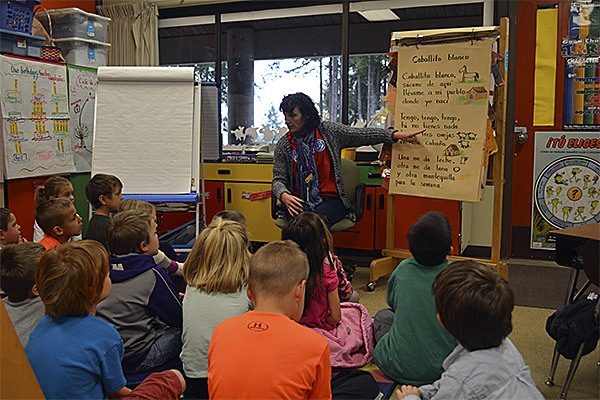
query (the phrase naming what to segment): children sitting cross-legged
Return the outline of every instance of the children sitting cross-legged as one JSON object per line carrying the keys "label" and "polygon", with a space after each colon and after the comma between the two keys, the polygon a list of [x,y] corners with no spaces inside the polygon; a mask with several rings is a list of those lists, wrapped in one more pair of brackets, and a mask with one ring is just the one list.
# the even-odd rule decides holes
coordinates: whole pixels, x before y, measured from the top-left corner
{"label": "children sitting cross-legged", "polygon": [[250,255],[249,248],[249,241],[244,227],[236,222],[215,217],[209,226],[200,233],[184,265],[184,276],[187,286],[183,302],[183,346],[181,354],[187,385],[186,398],[203,399],[208,398],[207,374],[209,345],[214,328],[226,319],[240,315],[248,310],[250,304],[246,291]]}
{"label": "children sitting cross-legged", "polygon": [[254,310],[224,321],[213,332],[208,355],[208,386],[211,399],[272,399],[276,398],[301,399],[312,398],[331,399],[329,347],[326,339],[295,322],[301,318],[304,307],[304,294],[309,271],[307,256],[292,241],[277,241],[263,246],[251,257],[248,281],[248,295],[255,305]]}
{"label": "children sitting cross-legged", "polygon": [[[159,242],[159,249],[157,254],[153,256],[155,263],[167,269],[168,273],[172,275],[182,276],[182,272],[183,264],[169,258],[160,248],[163,243]],[[142,200],[134,199],[128,199],[121,202],[118,210],[119,212],[131,210],[137,210],[149,213],[153,216],[153,219],[158,223],[156,214],[156,210],[153,204]],[[174,252],[172,247],[170,247],[171,252]]]}
{"label": "children sitting cross-legged", "polygon": [[16,216],[12,212],[12,211],[6,208],[0,207],[0,247],[9,244],[15,244],[27,242],[27,240],[21,236],[21,226],[17,222]]}
{"label": "children sitting cross-legged", "polygon": [[111,287],[108,271],[109,266],[107,253],[102,245],[93,241],[80,241],[60,246],[44,254],[39,264],[35,278],[40,296],[46,307],[46,317],[41,320],[32,333],[26,351],[27,356],[46,399],[106,399],[111,398],[150,399],[178,399],[185,389],[185,382],[180,372],[174,369],[151,375],[133,391],[125,386],[126,381],[121,368],[121,359],[123,355],[123,342],[113,326],[95,316],[97,304],[109,295]]}
{"label": "children sitting cross-legged", "polygon": [[532,380],[530,372],[518,350],[506,336],[512,331],[512,311],[514,307],[513,293],[507,282],[488,267],[473,261],[459,261],[451,264],[442,270],[435,279],[432,288],[439,321],[456,339],[459,344],[443,362],[444,371],[440,379],[429,385],[417,387],[404,385],[395,392],[399,399],[455,399],[544,399]]}
{"label": "children sitting cross-legged", "polygon": [[442,372],[442,362],[456,345],[454,338],[440,326],[436,316],[434,300],[431,290],[431,286],[437,274],[449,264],[445,257],[450,252],[452,236],[450,223],[441,212],[428,212],[420,217],[409,229],[408,234],[409,249],[414,257],[402,261],[393,272],[387,283],[387,302],[391,309],[380,310],[375,317],[374,325],[376,345],[374,352],[374,361],[381,371],[397,382],[406,384],[419,385],[430,383],[439,378]]}
{"label": "children sitting cross-legged", "polygon": [[156,222],[151,214],[132,210],[118,213],[107,224],[107,242],[110,253],[110,278],[113,285],[111,295],[97,307],[97,315],[114,325],[124,342],[125,351],[122,365],[125,374],[136,374],[161,368],[166,364],[178,363],[181,346],[182,308],[177,289],[164,269],[155,263],[153,257],[158,251],[158,237],[156,231]]}
{"label": "children sitting cross-legged", "polygon": [[328,339],[330,345],[331,361],[332,367],[350,368],[361,367],[371,361],[373,348],[373,321],[365,307],[356,303],[340,302],[341,293],[348,294],[339,284],[338,272],[335,267],[339,263],[332,253],[331,236],[324,222],[317,214],[310,212],[303,212],[291,219],[286,227],[282,232],[282,239],[288,239],[296,242],[308,257],[310,269],[307,285],[304,311],[300,323],[309,327]]}
{"label": "children sitting cross-legged", "polygon": [[86,197],[95,210],[93,215],[88,224],[85,239],[90,239],[98,241],[106,247],[106,229],[107,225],[110,220],[111,212],[117,212],[123,199],[122,193],[123,184],[116,176],[107,174],[95,174],[85,186]]}
{"label": "children sitting cross-legged", "polygon": [[41,244],[32,242],[10,245],[0,248],[0,287],[8,296],[2,300],[21,343],[24,349],[27,344],[30,334],[40,319],[44,317],[44,305],[38,295],[34,280],[37,265],[45,250]]}
{"label": "children sitting cross-legged", "polygon": [[36,221],[46,235],[39,242],[48,250],[67,242],[71,237],[80,235],[82,228],[82,219],[78,214],[73,203],[70,200],[62,199],[52,199],[45,202],[38,206],[36,210]]}
{"label": "children sitting cross-legged", "polygon": [[[35,190],[34,198],[36,209],[41,204],[51,199],[58,198],[63,198],[72,202],[74,202],[74,190],[70,181],[64,177],[55,175],[48,178],[43,185],[38,186]],[[38,242],[44,237],[44,232],[36,221],[34,225],[33,241]],[[80,240],[82,239],[81,235],[71,237],[70,241]]]}

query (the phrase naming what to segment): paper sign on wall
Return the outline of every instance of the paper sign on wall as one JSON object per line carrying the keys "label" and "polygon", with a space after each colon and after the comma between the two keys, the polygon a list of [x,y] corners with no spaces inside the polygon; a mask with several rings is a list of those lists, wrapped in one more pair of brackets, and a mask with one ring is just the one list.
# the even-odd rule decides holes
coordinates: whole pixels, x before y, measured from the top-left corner
{"label": "paper sign on wall", "polygon": [[4,156],[7,178],[22,178],[47,175],[74,171],[74,166],[71,141],[69,131],[70,117],[67,98],[66,66],[0,56],[0,83]]}
{"label": "paper sign on wall", "polygon": [[398,53],[398,76],[395,121],[395,128],[404,131],[426,130],[419,137],[419,144],[398,142],[393,146],[390,193],[476,202],[482,197],[482,181],[484,174],[484,159],[489,98],[492,39],[444,44],[400,47]]}
{"label": "paper sign on wall", "polygon": [[70,128],[71,139],[73,144],[73,154],[75,166],[77,172],[91,172],[94,119],[97,79],[97,75],[96,70],[76,66],[68,65],[69,95],[69,99],[70,113],[72,117]]}

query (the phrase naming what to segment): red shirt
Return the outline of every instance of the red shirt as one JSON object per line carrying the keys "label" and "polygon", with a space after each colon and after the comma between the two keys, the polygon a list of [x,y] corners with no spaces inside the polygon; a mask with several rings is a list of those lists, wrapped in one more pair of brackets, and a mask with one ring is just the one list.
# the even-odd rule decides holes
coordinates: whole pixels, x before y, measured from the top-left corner
{"label": "red shirt", "polygon": [[[316,166],[319,183],[319,195],[323,198],[330,198],[339,196],[332,164],[331,156],[323,138],[318,128],[315,130],[315,140],[313,152],[313,155]],[[294,175],[297,173],[297,164],[295,158],[293,161]],[[295,152],[295,145],[293,140],[290,140],[291,149]],[[299,195],[297,189],[295,189],[293,195]]]}

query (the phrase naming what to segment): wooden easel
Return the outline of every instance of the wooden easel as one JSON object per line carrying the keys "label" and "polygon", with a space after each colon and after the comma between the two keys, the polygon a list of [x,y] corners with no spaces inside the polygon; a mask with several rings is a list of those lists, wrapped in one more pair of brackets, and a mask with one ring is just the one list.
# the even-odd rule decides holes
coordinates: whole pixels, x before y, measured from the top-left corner
{"label": "wooden easel", "polygon": [[[502,218],[504,186],[505,182],[504,168],[506,126],[506,114],[507,80],[508,76],[506,64],[509,61],[505,58],[499,61],[499,67],[503,77],[504,85],[497,87],[494,92],[496,117],[495,121],[496,141],[498,145],[498,151],[491,158],[492,175],[491,182],[494,188],[493,209],[493,217],[491,255],[491,259],[480,259],[457,256],[448,256],[448,260],[455,261],[468,259],[474,260],[493,267],[503,278],[508,279],[508,268],[506,260],[501,260],[500,250],[502,230]],[[366,288],[373,292],[378,279],[392,273],[398,264],[400,260],[413,257],[408,249],[394,249],[395,194],[388,194],[386,238],[386,247],[382,252],[383,258],[373,260],[370,265],[370,281]],[[509,49],[509,18],[502,18],[498,27],[499,39],[498,51],[501,55],[505,55]]]}

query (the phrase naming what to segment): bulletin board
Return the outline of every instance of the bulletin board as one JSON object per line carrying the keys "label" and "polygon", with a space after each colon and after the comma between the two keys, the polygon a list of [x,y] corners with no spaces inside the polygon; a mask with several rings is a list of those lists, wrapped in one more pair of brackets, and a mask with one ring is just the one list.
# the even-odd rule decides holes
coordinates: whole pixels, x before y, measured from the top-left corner
{"label": "bulletin board", "polygon": [[194,88],[194,67],[99,67],[98,72],[92,163],[92,174],[106,173],[118,176],[124,184],[124,194],[183,194],[190,193],[192,185],[194,143],[200,134],[199,123],[194,124],[195,118],[200,121],[197,109],[200,101],[199,92]]}
{"label": "bulletin board", "polygon": [[475,202],[482,198],[485,175],[484,162],[489,101],[491,60],[493,37],[475,41],[467,40],[442,44],[399,46],[398,51],[398,77],[396,93],[395,128],[410,131],[425,130],[419,136],[419,142],[399,142],[393,146],[390,186],[390,193],[435,198]]}
{"label": "bulletin board", "polygon": [[69,105],[71,121],[69,129],[73,146],[73,155],[76,172],[90,172],[92,163],[92,154],[94,119],[97,79],[97,71],[94,69],[71,65],[67,65],[68,77]]}
{"label": "bulletin board", "polygon": [[7,179],[25,178],[71,172],[75,171],[71,140],[69,132],[70,118],[67,91],[67,75],[65,66],[4,56],[0,56],[0,90],[2,95],[1,102],[5,173]]}

